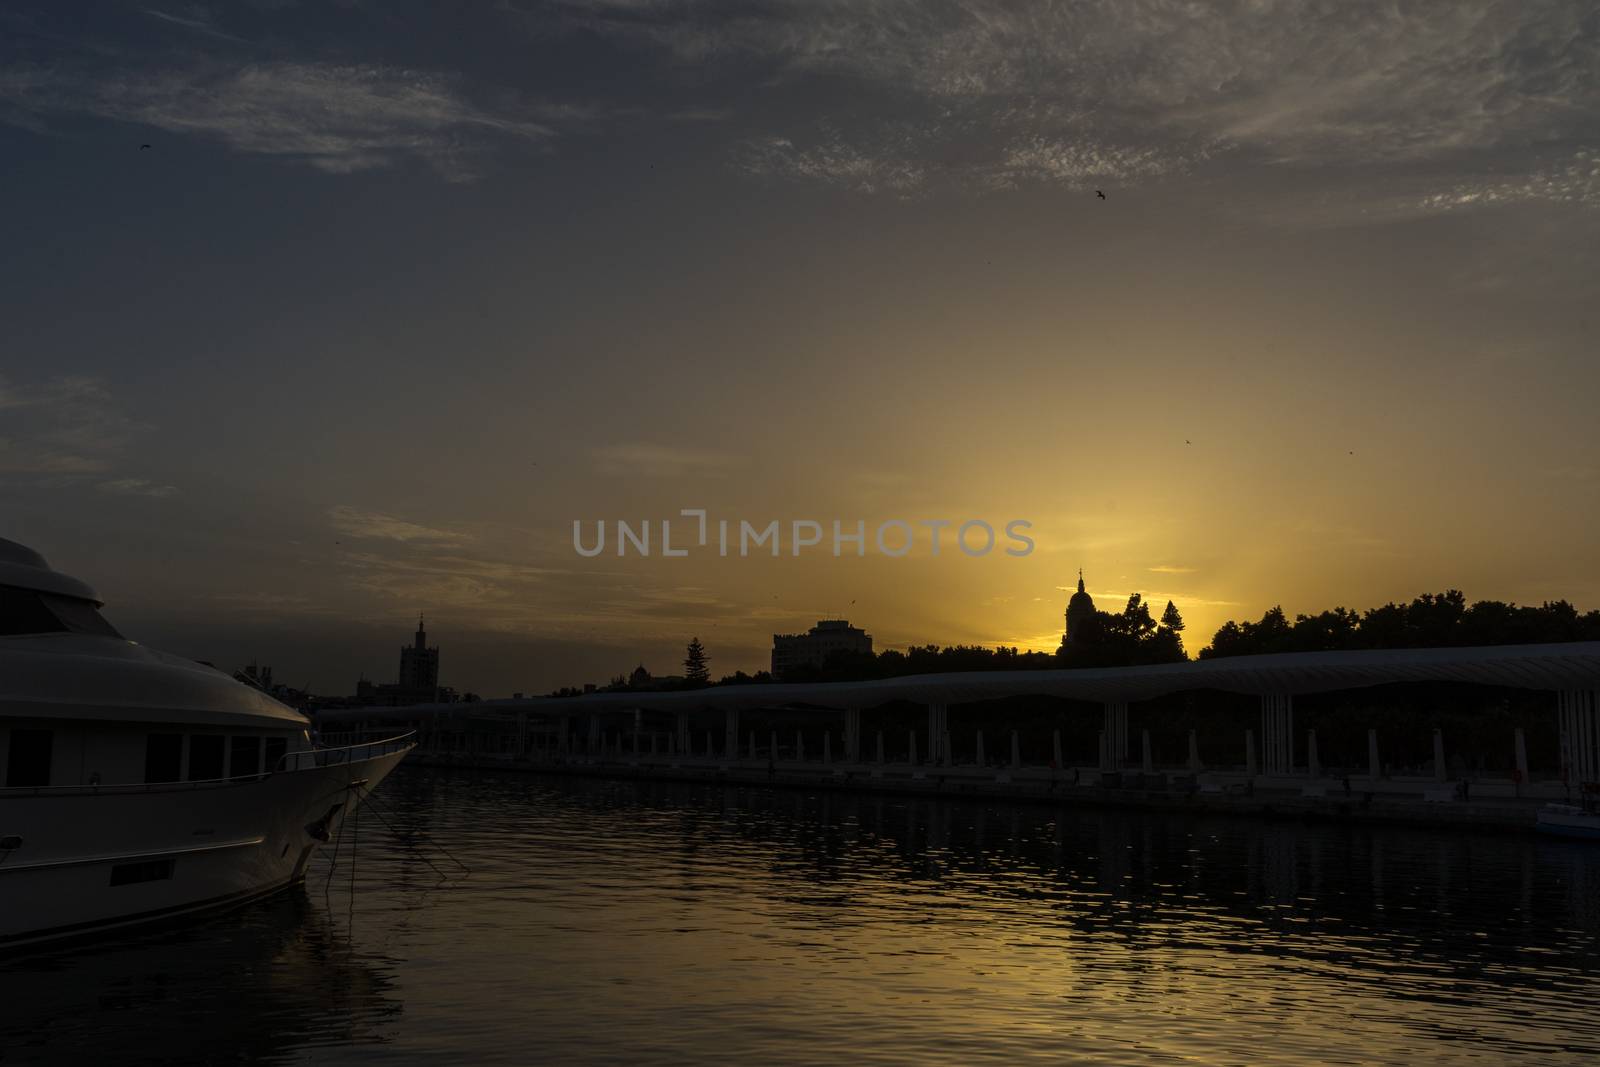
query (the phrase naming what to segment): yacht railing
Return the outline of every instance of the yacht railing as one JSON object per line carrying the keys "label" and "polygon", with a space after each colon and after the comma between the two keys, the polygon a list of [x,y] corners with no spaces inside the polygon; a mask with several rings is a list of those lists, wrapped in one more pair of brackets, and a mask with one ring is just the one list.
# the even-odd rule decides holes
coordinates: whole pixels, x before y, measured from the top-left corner
{"label": "yacht railing", "polygon": [[404,734],[366,743],[330,748],[316,748],[286,753],[271,770],[218,779],[116,784],[92,784],[49,786],[20,786],[0,787],[0,797],[128,794],[179,791],[257,781],[273,774],[352,764],[416,747],[415,730]]}
{"label": "yacht railing", "polygon": [[273,773],[304,770],[357,763],[416,747],[415,730],[404,734],[380,740],[338,747],[326,748],[322,747],[285,753],[278,762]]}

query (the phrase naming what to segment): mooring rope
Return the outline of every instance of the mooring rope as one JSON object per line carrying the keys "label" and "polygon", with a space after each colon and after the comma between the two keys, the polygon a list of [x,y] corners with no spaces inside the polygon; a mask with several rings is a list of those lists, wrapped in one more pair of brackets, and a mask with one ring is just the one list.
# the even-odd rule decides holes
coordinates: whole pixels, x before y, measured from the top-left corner
{"label": "mooring rope", "polygon": [[[412,850],[414,854],[438,874],[442,880],[448,880],[449,875],[432,862],[414,843],[405,840],[405,836],[385,815],[374,802],[376,794],[369,788],[357,783],[356,788],[360,791],[364,801],[371,806],[374,814],[394,836]],[[464,874],[471,875],[471,869],[456,857],[447,849],[421,830],[412,830],[417,837],[426,839],[429,844],[462,870]]]}

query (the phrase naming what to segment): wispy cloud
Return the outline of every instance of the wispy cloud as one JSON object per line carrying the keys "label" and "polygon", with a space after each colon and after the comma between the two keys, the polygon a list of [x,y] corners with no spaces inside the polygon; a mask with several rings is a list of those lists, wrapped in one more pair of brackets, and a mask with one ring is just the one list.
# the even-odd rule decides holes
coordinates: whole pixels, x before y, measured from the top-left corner
{"label": "wispy cloud", "polygon": [[1195,568],[1183,566],[1162,565],[1148,567],[1147,570],[1152,573],[1167,574],[1191,574],[1196,572]]}
{"label": "wispy cloud", "polygon": [[117,495],[127,495],[157,498],[168,498],[178,495],[180,491],[177,487],[140,478],[122,478],[101,482],[96,486],[101,491]]}
{"label": "wispy cloud", "polygon": [[382,513],[362,510],[346,505],[329,508],[328,517],[333,529],[355,538],[383,540],[421,546],[451,546],[469,543],[473,538],[465,533],[431,527]]}
{"label": "wispy cloud", "polygon": [[108,472],[133,439],[150,427],[124,414],[104,379],[88,376],[66,376],[19,386],[0,378],[0,472],[48,476],[73,476]]}
{"label": "wispy cloud", "polygon": [[239,43],[245,43],[243,39],[219,29],[205,17],[186,17],[152,8],[144,8],[144,13],[153,18],[214,38]]}
{"label": "wispy cloud", "polygon": [[802,147],[786,137],[770,137],[747,142],[741,155],[740,166],[749,173],[812,181],[868,193],[887,192],[907,194],[923,186],[927,177],[926,167],[882,142],[868,149],[847,143],[837,134],[825,133],[824,138]]}
{"label": "wispy cloud", "polygon": [[[1175,0],[1035,0],[778,0],[731,8],[714,0],[565,0],[553,9],[595,33],[650,47],[699,69],[760,65],[775,85],[830,78],[846,91],[817,93],[810,118],[790,116],[741,161],[746,168],[878,193],[927,186],[932,175],[956,184],[1001,187],[1029,182],[1141,181],[1185,170],[1207,159],[1230,155],[1247,166],[1362,167],[1397,165],[1430,167],[1443,206],[1476,206],[1495,195],[1474,185],[1488,179],[1501,197],[1560,196],[1592,202],[1565,174],[1544,180],[1520,170],[1519,154],[1531,147],[1584,143],[1600,100],[1600,38],[1587,3],[1466,0],[1447,5],[1404,6],[1378,0],[1248,0],[1216,9]],[[807,140],[800,131],[829,126],[845,131]]]}
{"label": "wispy cloud", "polygon": [[296,159],[326,172],[345,173],[388,166],[407,159],[423,160],[449,179],[469,180],[476,175],[476,158],[495,142],[539,143],[556,132],[535,107],[492,111],[469,102],[454,79],[435,74],[380,66],[277,62],[224,70],[142,72],[106,75],[37,68],[14,71],[0,81],[0,101],[15,109],[38,116],[81,114],[147,125],[171,133],[217,137],[238,151]]}
{"label": "wispy cloud", "polygon": [[701,449],[648,443],[621,443],[594,448],[591,453],[593,469],[601,475],[658,478],[703,477],[723,477],[741,465],[739,458],[724,453]]}

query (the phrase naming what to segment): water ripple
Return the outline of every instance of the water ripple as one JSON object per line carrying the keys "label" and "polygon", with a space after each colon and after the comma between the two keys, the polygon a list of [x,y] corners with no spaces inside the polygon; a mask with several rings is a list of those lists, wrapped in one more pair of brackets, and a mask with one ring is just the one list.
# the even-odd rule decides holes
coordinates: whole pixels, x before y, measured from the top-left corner
{"label": "water ripple", "polygon": [[[235,1060],[294,1062],[925,1064],[1019,1063],[1474,1064],[1592,1062],[1600,1053],[1600,850],[1533,840],[1034,808],[950,801],[441,772],[406,767],[379,792],[393,829],[365,820],[355,856],[315,869],[305,892],[183,931],[0,963],[0,1061]],[[436,844],[468,864],[472,876],[442,881],[417,852],[449,871]]]}

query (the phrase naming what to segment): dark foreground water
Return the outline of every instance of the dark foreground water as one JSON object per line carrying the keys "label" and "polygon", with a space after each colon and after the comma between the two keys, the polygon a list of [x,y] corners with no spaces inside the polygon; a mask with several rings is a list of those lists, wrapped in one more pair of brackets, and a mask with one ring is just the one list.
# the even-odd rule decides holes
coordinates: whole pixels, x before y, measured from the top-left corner
{"label": "dark foreground water", "polygon": [[[0,962],[0,1063],[38,1062],[847,1063],[1600,1063],[1600,848],[1556,842],[1098,812],[777,791],[405,770],[389,779],[332,866],[318,868],[306,890],[181,931]],[[461,879],[432,840],[472,868]]]}

